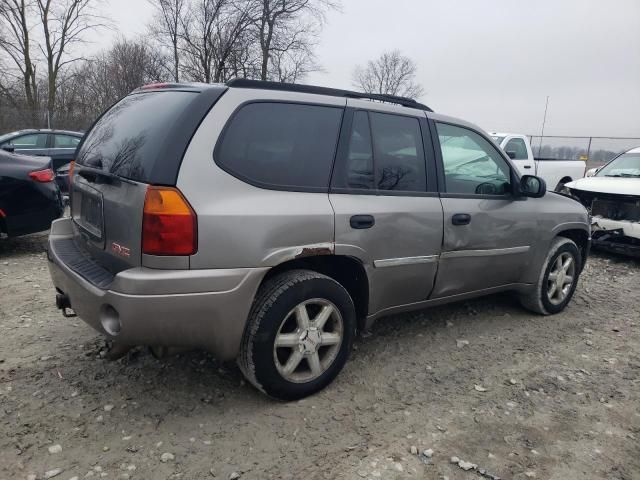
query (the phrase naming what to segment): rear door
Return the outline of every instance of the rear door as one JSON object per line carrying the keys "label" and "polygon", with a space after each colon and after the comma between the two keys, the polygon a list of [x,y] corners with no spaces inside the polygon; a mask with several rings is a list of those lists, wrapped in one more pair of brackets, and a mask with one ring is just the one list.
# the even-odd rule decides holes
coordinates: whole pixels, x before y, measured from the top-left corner
{"label": "rear door", "polygon": [[443,235],[442,208],[436,189],[435,169],[427,122],[423,111],[406,109],[406,114],[364,101],[349,99],[333,176],[330,200],[335,212],[335,232],[336,254],[355,256],[363,260],[369,276],[370,286],[370,299],[369,312],[373,314],[397,306],[423,301],[429,297],[433,287]]}
{"label": "rear door", "polygon": [[141,232],[145,197],[149,184],[175,185],[181,159],[193,132],[210,106],[203,108],[206,101],[199,92],[173,89],[140,91],[126,97],[104,114],[87,134],[79,148],[74,171],[71,198],[71,213],[76,229],[79,244],[101,265],[114,273],[129,267],[141,265],[154,266],[160,261],[165,268],[188,268],[188,257],[155,257],[143,255],[141,249]]}
{"label": "rear door", "polygon": [[71,161],[75,159],[75,152],[82,138],[66,134],[52,133],[50,136],[50,147],[48,150],[48,155],[53,161],[54,170],[57,170]]}
{"label": "rear door", "polygon": [[520,176],[525,175],[535,175],[536,173],[533,155],[526,141],[521,137],[507,136],[503,142],[503,149],[511,159],[513,164],[517,169]]}

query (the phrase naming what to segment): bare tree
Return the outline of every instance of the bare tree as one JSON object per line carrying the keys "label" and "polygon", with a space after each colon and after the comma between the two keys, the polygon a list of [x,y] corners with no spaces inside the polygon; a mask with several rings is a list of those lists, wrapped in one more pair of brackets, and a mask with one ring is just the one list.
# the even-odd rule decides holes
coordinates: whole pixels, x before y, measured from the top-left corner
{"label": "bare tree", "polygon": [[379,58],[368,62],[367,67],[356,67],[353,76],[353,86],[367,93],[383,94],[415,98],[421,97],[424,93],[424,88],[415,81],[417,70],[416,64],[410,58],[403,56],[399,50],[382,54]]}
{"label": "bare tree", "polygon": [[44,45],[40,45],[40,49],[45,58],[47,65],[47,109],[49,121],[52,122],[54,117],[59,74],[62,68],[80,60],[82,57],[73,57],[71,53],[73,46],[84,42],[84,34],[88,31],[103,25],[101,18],[96,15],[93,9],[94,0],[36,0],[38,12],[44,39]]}
{"label": "bare tree", "polygon": [[69,128],[86,128],[99,114],[132,91],[145,84],[170,80],[171,58],[142,40],[130,40],[121,38],[109,49],[75,66],[73,70],[64,72],[61,77],[56,108],[58,122]]}
{"label": "bare tree", "polygon": [[[36,73],[36,67],[32,52],[31,26],[29,21],[32,5],[30,1],[20,0],[0,0],[0,51],[8,57],[19,74],[23,88],[23,92],[26,103],[26,107],[29,111],[33,123],[37,124],[38,88]],[[8,98],[13,98],[13,95],[8,95],[8,85],[0,84],[1,91]],[[3,72],[11,78],[11,71],[7,69]],[[13,83],[9,77],[9,83]]]}
{"label": "bare tree", "polygon": [[[293,51],[292,45],[296,45],[298,52],[311,51],[310,47],[313,43],[313,38],[318,32],[314,25],[321,27],[327,10],[338,8],[339,2],[331,0],[256,0],[256,5],[254,23],[257,29],[257,34],[261,57],[260,70],[260,80],[269,80],[270,61],[275,60],[280,66],[279,71],[282,67],[283,52]],[[308,21],[303,21],[303,17],[307,17]],[[306,67],[313,65],[312,61]]]}
{"label": "bare tree", "polygon": [[244,36],[250,24],[250,15],[251,3],[246,1],[228,0],[198,0],[195,5],[191,6],[182,21],[181,40],[183,56],[183,69],[193,80],[205,82],[219,82],[227,80],[232,75],[230,69],[232,57],[244,48]]}
{"label": "bare tree", "polygon": [[180,54],[179,43],[181,31],[182,20],[188,6],[188,0],[148,0],[157,10],[156,20],[151,26],[152,33],[163,43],[168,41],[173,57],[173,79],[176,83],[180,81]]}

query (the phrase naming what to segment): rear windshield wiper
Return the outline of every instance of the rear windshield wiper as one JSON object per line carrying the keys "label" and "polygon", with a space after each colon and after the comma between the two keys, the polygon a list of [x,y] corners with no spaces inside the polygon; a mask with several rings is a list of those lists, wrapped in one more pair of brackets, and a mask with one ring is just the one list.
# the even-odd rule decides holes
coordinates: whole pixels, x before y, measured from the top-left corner
{"label": "rear windshield wiper", "polygon": [[114,180],[119,179],[117,176],[109,172],[85,166],[80,167],[82,168],[76,168],[77,174],[87,180],[94,183],[112,183]]}

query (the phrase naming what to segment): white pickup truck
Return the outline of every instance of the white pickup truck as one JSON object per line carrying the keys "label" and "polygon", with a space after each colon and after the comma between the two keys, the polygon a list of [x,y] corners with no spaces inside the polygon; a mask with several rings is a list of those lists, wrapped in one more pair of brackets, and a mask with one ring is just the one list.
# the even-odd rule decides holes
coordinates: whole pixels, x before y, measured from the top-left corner
{"label": "white pickup truck", "polygon": [[493,139],[507,154],[511,159],[522,175],[526,174],[539,176],[545,180],[548,189],[558,191],[564,191],[566,182],[567,183],[584,177],[586,169],[586,162],[582,160],[567,160],[538,158],[534,158],[529,139],[526,135],[510,133],[491,132],[490,134]]}

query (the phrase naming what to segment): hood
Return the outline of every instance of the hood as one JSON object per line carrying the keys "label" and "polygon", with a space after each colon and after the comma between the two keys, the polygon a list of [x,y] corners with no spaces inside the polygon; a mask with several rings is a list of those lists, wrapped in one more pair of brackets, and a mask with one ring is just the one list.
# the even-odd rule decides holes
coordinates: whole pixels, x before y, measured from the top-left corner
{"label": "hood", "polygon": [[566,184],[567,188],[590,192],[599,193],[640,196],[640,178],[601,177],[596,176],[583,178]]}

